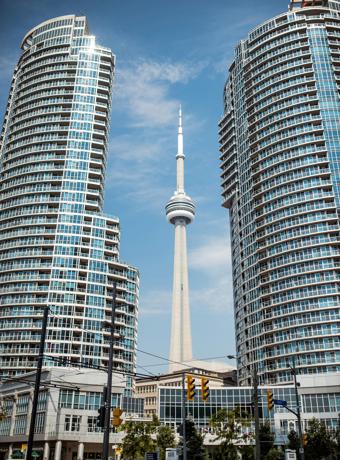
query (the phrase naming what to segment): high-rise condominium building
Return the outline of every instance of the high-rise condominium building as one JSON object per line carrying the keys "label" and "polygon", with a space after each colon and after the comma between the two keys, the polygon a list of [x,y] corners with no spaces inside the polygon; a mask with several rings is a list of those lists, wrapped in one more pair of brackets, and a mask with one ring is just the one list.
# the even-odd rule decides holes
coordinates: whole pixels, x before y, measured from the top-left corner
{"label": "high-rise condominium building", "polygon": [[340,125],[340,2],[320,0],[291,1],[289,11],[265,22],[251,31],[246,39],[238,43],[224,91],[224,114],[220,122],[220,142],[223,196],[223,204],[230,212],[236,334],[239,374],[241,384],[249,383],[250,369],[257,364],[261,383],[277,383],[291,381],[294,361],[299,372],[304,374],[336,372],[340,371]]}
{"label": "high-rise condominium building", "polygon": [[117,285],[114,355],[114,368],[120,370],[134,370],[138,301],[138,271],[119,261],[119,220],[102,214],[112,83],[115,59],[110,49],[98,45],[94,36],[90,35],[85,17],[63,16],[46,21],[31,30],[22,41],[22,53],[14,73],[1,139],[0,196],[0,372],[3,378],[35,369],[41,331],[43,309],[49,306],[49,319],[46,343],[45,366],[59,366],[64,364],[54,358],[65,358],[75,363],[106,366],[108,358],[108,332],[103,326],[103,321],[111,318],[113,283]]}

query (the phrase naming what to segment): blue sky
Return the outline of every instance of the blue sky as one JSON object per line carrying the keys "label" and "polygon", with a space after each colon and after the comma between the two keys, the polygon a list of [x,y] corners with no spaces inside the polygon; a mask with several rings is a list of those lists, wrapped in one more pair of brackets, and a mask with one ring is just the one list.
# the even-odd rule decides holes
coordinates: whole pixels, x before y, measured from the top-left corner
{"label": "blue sky", "polygon": [[[4,111],[12,72],[20,52],[20,40],[30,28],[51,17],[68,14],[86,15],[89,21],[91,32],[100,44],[111,48],[116,55],[117,62],[111,126],[109,164],[107,169],[105,212],[119,216],[121,223],[121,259],[139,267],[141,274],[140,296],[139,349],[167,357],[169,344],[172,278],[173,228],[166,222],[164,207],[175,187],[175,166],[177,119],[178,104],[183,104],[184,144],[186,156],[186,190],[196,203],[197,218],[188,229],[189,272],[194,357],[198,359],[223,356],[235,352],[228,219],[226,210],[221,207],[217,124],[223,110],[222,101],[223,86],[236,43],[245,36],[249,30],[261,22],[287,10],[288,0],[247,0],[241,1],[221,0],[102,0],[95,2],[91,0],[2,0],[0,26],[1,51],[0,62],[0,112]],[[138,357],[138,371],[157,373],[165,371],[164,362],[139,352]]]}

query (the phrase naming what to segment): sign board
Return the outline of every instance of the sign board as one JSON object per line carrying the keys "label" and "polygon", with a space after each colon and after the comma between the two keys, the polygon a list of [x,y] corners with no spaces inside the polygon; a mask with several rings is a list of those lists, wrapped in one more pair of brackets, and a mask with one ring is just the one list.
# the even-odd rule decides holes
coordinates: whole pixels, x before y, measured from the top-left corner
{"label": "sign board", "polygon": [[285,407],[287,406],[287,401],[283,400],[273,399],[274,405],[279,405]]}
{"label": "sign board", "polygon": [[295,460],[297,459],[296,452],[295,450],[286,449],[285,452],[285,460]]}
{"label": "sign board", "polygon": [[178,460],[179,458],[179,449],[175,448],[166,448],[166,453],[165,460]]}
{"label": "sign board", "polygon": [[146,452],[145,455],[144,460],[158,460],[158,452]]}

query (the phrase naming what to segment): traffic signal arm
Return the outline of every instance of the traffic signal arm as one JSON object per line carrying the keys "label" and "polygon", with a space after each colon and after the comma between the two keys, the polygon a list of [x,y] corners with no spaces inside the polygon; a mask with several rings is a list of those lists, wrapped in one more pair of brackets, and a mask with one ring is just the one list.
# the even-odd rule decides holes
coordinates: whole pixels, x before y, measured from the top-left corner
{"label": "traffic signal arm", "polygon": [[201,380],[201,393],[202,399],[203,401],[207,401],[209,397],[210,392],[208,384],[209,384],[209,379],[202,377]]}
{"label": "traffic signal arm", "polygon": [[195,380],[191,375],[187,375],[186,377],[187,389],[187,400],[191,401],[194,400],[194,397],[196,393],[195,390]]}

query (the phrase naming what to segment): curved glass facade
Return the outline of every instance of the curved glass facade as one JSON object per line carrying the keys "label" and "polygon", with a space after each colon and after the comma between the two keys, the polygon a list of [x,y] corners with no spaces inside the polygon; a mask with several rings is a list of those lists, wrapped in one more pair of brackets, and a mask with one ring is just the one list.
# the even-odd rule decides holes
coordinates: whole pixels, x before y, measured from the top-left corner
{"label": "curved glass facade", "polygon": [[110,318],[112,299],[112,284],[117,284],[116,332],[114,368],[134,371],[138,306],[138,270],[119,261],[119,220],[102,214],[112,84],[115,60],[110,49],[97,45],[94,36],[90,35],[85,17],[65,16],[46,21],[30,31],[22,41],[22,53],[14,73],[1,139],[0,194],[0,375],[9,376],[31,370],[35,366],[39,345],[43,308],[49,305],[50,315],[47,336],[45,365],[63,365],[50,358],[66,358],[72,361],[105,366],[108,359],[108,333],[102,330],[103,321]]}
{"label": "curved glass facade", "polygon": [[339,230],[340,184],[340,21],[339,2],[311,1],[299,2],[293,1],[289,12],[276,17],[258,26],[236,48],[235,59],[230,68],[224,94],[225,113],[220,122],[220,141],[223,204],[230,213],[237,353],[242,359],[238,362],[240,383],[250,383],[250,367],[257,365],[261,382],[266,384],[292,381],[293,356],[299,373],[323,373],[340,371],[340,246]]}

